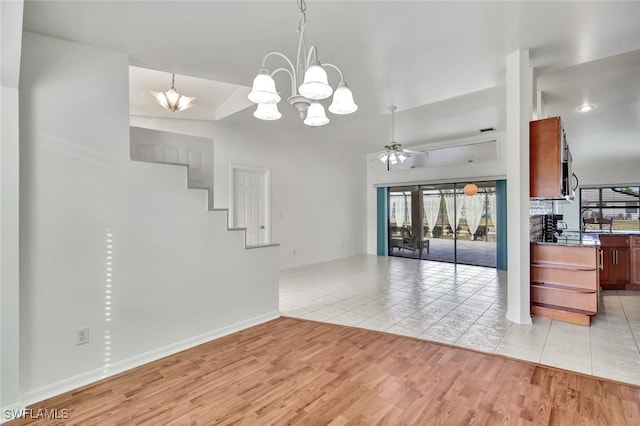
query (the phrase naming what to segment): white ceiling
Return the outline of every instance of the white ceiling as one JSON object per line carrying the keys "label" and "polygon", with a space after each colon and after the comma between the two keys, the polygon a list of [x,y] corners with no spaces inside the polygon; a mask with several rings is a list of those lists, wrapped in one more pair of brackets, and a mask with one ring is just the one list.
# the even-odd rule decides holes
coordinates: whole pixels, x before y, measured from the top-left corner
{"label": "white ceiling", "polygon": [[[476,135],[481,127],[505,128],[505,56],[519,48],[528,48],[539,79],[538,87],[544,93],[546,115],[562,115],[576,162],[582,157],[600,157],[604,143],[607,152],[640,155],[640,2],[536,2],[307,1],[307,43],[317,45],[320,60],[340,66],[360,108],[351,116],[331,116],[332,124],[313,131],[333,143],[364,152],[373,152],[390,140],[389,104],[399,105],[396,120],[396,140],[406,146]],[[296,50],[298,9],[294,0],[284,1],[186,1],[96,2],[27,1],[25,5],[25,30],[128,53],[134,66],[208,80],[250,87],[265,52],[279,50],[294,58]],[[279,106],[284,118],[276,123],[256,124],[250,109],[227,116],[197,113],[199,119],[213,119],[257,125],[304,127],[293,110],[284,102]],[[578,114],[575,109],[586,100],[598,107],[588,114]],[[282,74],[275,78],[284,97],[288,96],[289,83]],[[204,88],[190,87],[187,94],[205,101]],[[282,65],[272,57],[267,64],[272,69]]]}

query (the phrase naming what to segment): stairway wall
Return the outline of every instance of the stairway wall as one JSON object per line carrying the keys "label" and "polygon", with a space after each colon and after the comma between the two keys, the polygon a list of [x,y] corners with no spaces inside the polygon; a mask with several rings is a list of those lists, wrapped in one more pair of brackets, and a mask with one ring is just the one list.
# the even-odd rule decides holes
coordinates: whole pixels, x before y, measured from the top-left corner
{"label": "stairway wall", "polygon": [[[129,154],[128,59],[126,55],[25,32],[24,36],[20,88],[20,249],[20,377],[23,403],[33,402],[241,328],[278,316],[278,247],[244,250],[244,232],[226,230],[226,213],[206,211],[206,191],[186,189],[186,167],[130,161]],[[90,327],[90,344],[76,346],[76,329]]]}
{"label": "stairway wall", "polygon": [[[238,113],[221,122],[211,122],[132,116],[130,125],[140,127],[213,139],[214,153],[214,203],[216,208],[229,208],[229,164],[235,164],[271,169],[271,208],[272,242],[280,244],[280,269],[287,269],[365,253],[366,225],[366,167],[364,156],[347,143],[338,145],[334,142],[336,135],[344,137],[340,122],[313,129],[303,125],[292,108],[285,103],[282,107],[283,119],[276,121],[262,121],[251,117],[254,107]],[[348,118],[331,116],[336,121]]]}
{"label": "stairway wall", "polygon": [[130,132],[131,160],[140,161],[188,164],[188,187],[193,188],[209,189],[208,207],[213,208],[213,140],[211,139],[135,127],[131,126]]}

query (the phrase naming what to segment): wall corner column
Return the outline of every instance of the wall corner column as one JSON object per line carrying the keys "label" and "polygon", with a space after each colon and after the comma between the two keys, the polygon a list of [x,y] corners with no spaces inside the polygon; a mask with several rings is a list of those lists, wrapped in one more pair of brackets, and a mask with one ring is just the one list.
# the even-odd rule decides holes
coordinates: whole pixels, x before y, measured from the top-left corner
{"label": "wall corner column", "polygon": [[11,413],[22,408],[20,381],[20,325],[19,321],[20,283],[20,197],[19,90],[22,44],[23,15],[24,1],[0,1],[0,49],[1,53],[0,68],[0,164],[0,424],[9,419]]}
{"label": "wall corner column", "polygon": [[377,199],[377,256],[388,256],[388,188],[384,187],[380,187],[376,189]]}
{"label": "wall corner column", "polygon": [[508,306],[506,318],[518,324],[532,324],[530,313],[530,254],[529,231],[529,122],[532,116],[533,96],[533,71],[530,65],[529,50],[521,48],[506,57],[506,126],[507,222],[508,244],[507,298]]}

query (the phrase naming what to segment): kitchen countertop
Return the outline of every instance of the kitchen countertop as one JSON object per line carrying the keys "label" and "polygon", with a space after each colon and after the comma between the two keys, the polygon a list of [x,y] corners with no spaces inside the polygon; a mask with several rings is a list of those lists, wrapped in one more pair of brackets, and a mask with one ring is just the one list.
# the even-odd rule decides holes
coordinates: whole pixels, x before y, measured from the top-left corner
{"label": "kitchen countertop", "polygon": [[626,230],[613,230],[610,232],[607,230],[589,230],[584,233],[603,235],[640,235],[640,231]]}
{"label": "kitchen countertop", "polygon": [[599,247],[600,243],[599,238],[597,233],[585,233],[573,232],[569,231],[564,233],[558,237],[558,242],[545,242],[541,241],[537,242],[534,242],[534,244],[550,245],[571,246],[592,247]]}

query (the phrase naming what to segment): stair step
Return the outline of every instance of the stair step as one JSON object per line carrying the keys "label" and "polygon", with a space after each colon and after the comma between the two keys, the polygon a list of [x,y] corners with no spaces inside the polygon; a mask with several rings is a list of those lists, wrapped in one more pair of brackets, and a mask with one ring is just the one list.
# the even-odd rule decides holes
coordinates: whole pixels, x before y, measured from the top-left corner
{"label": "stair step", "polygon": [[246,244],[245,249],[252,249],[270,247],[276,247],[281,245],[276,243],[271,243],[269,244],[265,244],[247,245]]}

